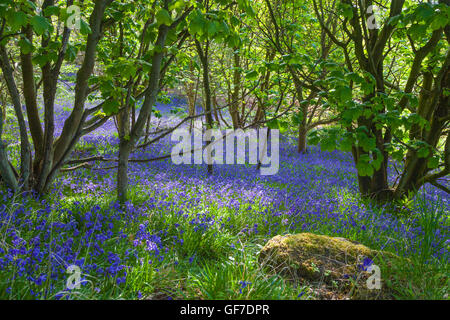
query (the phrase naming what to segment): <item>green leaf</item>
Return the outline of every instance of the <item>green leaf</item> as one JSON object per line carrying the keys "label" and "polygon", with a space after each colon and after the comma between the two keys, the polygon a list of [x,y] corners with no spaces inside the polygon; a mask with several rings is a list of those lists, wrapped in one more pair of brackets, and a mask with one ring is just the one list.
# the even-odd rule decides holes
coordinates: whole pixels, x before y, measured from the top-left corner
{"label": "green leaf", "polygon": [[159,119],[163,117],[162,116],[161,111],[155,108],[152,109],[154,110],[152,110],[154,114],[155,117]]}
{"label": "green leaf", "polygon": [[232,26],[236,27],[237,26],[240,24],[240,20],[235,16],[233,16],[235,15],[231,16],[230,21]]}
{"label": "green leaf", "polygon": [[436,15],[432,22],[430,26],[433,31],[436,30],[443,28],[448,24],[449,24],[449,19],[445,13],[443,12],[439,13],[441,14]]}
{"label": "green leaf", "polygon": [[340,5],[341,13],[344,17],[348,19],[352,19],[353,17],[353,10],[351,5],[342,3]]}
{"label": "green leaf", "polygon": [[60,11],[60,8],[57,6],[49,6],[44,9],[44,14],[47,16],[52,16],[50,15],[58,16]]}
{"label": "green leaf", "polygon": [[348,101],[352,99],[352,91],[350,87],[346,86],[339,86],[341,87],[336,88],[336,90],[338,94],[339,100],[343,103]]}
{"label": "green leaf", "polygon": [[67,47],[65,59],[70,62],[73,62],[76,58],[77,53],[78,51],[76,47],[69,44]]}
{"label": "green leaf", "polygon": [[232,33],[228,38],[227,42],[229,47],[231,48],[235,48],[240,46],[241,40],[238,34]]}
{"label": "green leaf", "polygon": [[35,55],[32,59],[32,62],[35,64],[40,65],[38,66],[43,67],[50,59],[49,55],[45,55],[41,54],[36,56]]}
{"label": "green leaf", "polygon": [[292,120],[293,124],[297,126],[301,124],[303,119],[303,113],[301,112],[294,112],[292,116]]}
{"label": "green leaf", "polygon": [[45,17],[36,15],[38,16],[31,17],[30,23],[32,26],[36,34],[40,35],[44,34],[47,30],[49,30],[51,26],[50,24]]}
{"label": "green leaf", "polygon": [[278,119],[274,119],[270,121],[267,124],[268,128],[271,129],[279,129],[279,123]]}
{"label": "green leaf", "polygon": [[21,38],[18,43],[21,50],[23,54],[28,54],[32,52],[33,52],[34,48],[33,44],[32,44],[28,38]]}
{"label": "green leaf", "polygon": [[320,142],[321,149],[324,151],[326,151],[331,152],[335,150],[337,146],[336,141],[336,137],[335,135],[328,132],[324,135],[324,136]]}
{"label": "green leaf", "polygon": [[[361,157],[356,165],[356,167],[358,171],[358,175],[362,177],[367,176],[372,176],[374,172],[374,170],[368,159],[369,157],[366,155],[361,156]],[[367,158],[365,157],[362,156],[367,156]]]}
{"label": "green leaf", "polygon": [[118,113],[119,109],[119,103],[114,99],[109,99],[105,101],[102,107],[106,115],[110,115]]}
{"label": "green leaf", "polygon": [[283,134],[287,132],[289,128],[289,123],[285,121],[279,121],[279,129],[281,134]]}
{"label": "green leaf", "polygon": [[376,156],[373,157],[372,165],[376,171],[380,169],[384,159],[383,155],[379,149],[377,148],[375,148],[373,152]]}
{"label": "green leaf", "polygon": [[360,130],[357,134],[358,144],[359,147],[362,147],[365,152],[368,152],[374,150],[376,147],[376,139],[373,137],[366,136],[368,135]]}
{"label": "green leaf", "polygon": [[27,0],[26,3],[30,9],[35,10],[37,9],[37,7],[35,3],[29,0]]}
{"label": "green leaf", "polygon": [[439,157],[431,157],[433,158],[429,158],[427,164],[428,168],[432,169],[436,169],[439,165]]}
{"label": "green leaf", "polygon": [[416,40],[421,38],[426,35],[427,27],[427,25],[423,24],[413,24],[408,30],[408,34],[411,35],[412,39]]}
{"label": "green leaf", "polygon": [[320,139],[319,130],[312,130],[308,135],[308,143],[312,145],[317,145],[320,141]]}
{"label": "green leaf", "polygon": [[209,37],[213,37],[217,32],[217,30],[215,22],[208,22],[207,32]]}
{"label": "green leaf", "polygon": [[203,16],[200,10],[197,10],[192,13],[192,18],[189,25],[189,30],[191,34],[196,35],[194,34],[203,35],[204,31],[207,21]]}
{"label": "green leaf", "polygon": [[429,156],[430,152],[429,148],[425,146],[423,147],[421,147],[417,152],[418,159],[419,158],[427,158]]}
{"label": "green leaf", "polygon": [[434,12],[433,8],[428,4],[424,3],[421,4],[417,6],[416,11],[417,16],[425,20],[429,19],[432,15],[433,17]]}
{"label": "green leaf", "polygon": [[26,25],[27,21],[27,17],[25,13],[21,11],[16,12],[12,12],[12,11],[8,14],[7,19],[7,21],[10,26],[12,30],[12,31],[16,31],[20,29],[21,27]]}
{"label": "green leaf", "polygon": [[93,33],[88,23],[82,19],[80,19],[80,30],[81,34],[86,35]]}
{"label": "green leaf", "polygon": [[361,89],[362,89],[365,95],[368,95],[374,92],[375,85],[372,83],[367,82],[363,82],[361,85]]}
{"label": "green leaf", "polygon": [[251,71],[246,74],[246,78],[250,80],[255,80],[258,76],[259,75],[257,71],[253,70]]}
{"label": "green leaf", "polygon": [[170,4],[169,6],[169,10],[177,10],[185,7],[185,1],[183,0],[179,0],[175,1],[176,2]]}
{"label": "green leaf", "polygon": [[351,133],[346,133],[343,138],[340,142],[339,149],[342,151],[347,152],[351,151],[353,146],[355,142],[355,139]]}

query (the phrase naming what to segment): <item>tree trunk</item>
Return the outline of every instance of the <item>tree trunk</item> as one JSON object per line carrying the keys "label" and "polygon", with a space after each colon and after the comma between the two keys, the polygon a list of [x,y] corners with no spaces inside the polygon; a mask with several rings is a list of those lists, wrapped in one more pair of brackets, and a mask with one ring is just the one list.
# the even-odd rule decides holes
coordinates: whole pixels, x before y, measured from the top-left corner
{"label": "tree trunk", "polygon": [[[39,164],[42,159],[43,143],[43,131],[39,115],[36,97],[36,89],[34,75],[34,70],[32,62],[32,53],[24,54],[22,51],[20,56],[21,60],[21,64],[23,84],[23,94],[25,102],[30,132],[34,144],[35,156],[33,167],[34,174],[38,173],[38,168]],[[30,25],[21,29],[26,35],[27,39],[31,42],[33,41],[33,34],[31,26]]]}
{"label": "tree trunk", "polygon": [[[190,72],[190,76],[188,80],[185,84],[185,89],[188,102],[188,109],[189,117],[193,117],[195,115],[196,93],[197,84],[198,80],[197,81],[193,80],[195,79],[194,71],[195,71],[194,65],[191,60],[189,66]],[[189,125],[190,131],[191,131],[193,127],[193,118],[190,122],[190,127]]]}
{"label": "tree trunk", "polygon": [[[257,110],[255,115],[254,124],[255,122],[259,128],[260,124],[260,123],[264,121],[265,113],[265,99],[260,99],[259,101]],[[266,73],[262,75],[260,79],[261,83],[261,91],[265,93],[269,88],[269,84],[271,73],[270,68],[267,68]],[[272,48],[268,48],[266,52],[266,61],[269,62],[273,60],[276,52]]]}
{"label": "tree trunk", "polygon": [[117,193],[118,199],[120,203],[124,203],[127,199],[128,179],[128,164],[131,151],[130,144],[125,140],[121,140],[119,148],[119,160],[118,164],[117,183]]}
{"label": "tree trunk", "polygon": [[[209,73],[209,58],[208,54],[209,48],[209,41],[206,42],[205,50],[203,50],[200,43],[196,39],[195,41],[196,45],[199,56],[202,63],[203,71],[203,81],[205,97],[205,111],[206,115],[207,129],[213,129],[212,106],[212,98],[210,86]],[[208,164],[208,175],[212,175],[213,171],[213,168],[211,164]]]}
{"label": "tree trunk", "polygon": [[306,127],[302,124],[299,125],[298,142],[298,153],[305,154],[303,153],[307,153],[307,131]]}
{"label": "tree trunk", "polygon": [[[151,116],[152,108],[156,102],[159,89],[162,61],[164,57],[164,50],[156,51],[154,52],[152,60],[152,66],[150,72],[148,85],[145,91],[144,101],[139,114],[138,118],[135,123],[131,128],[129,137],[125,137],[121,139],[119,149],[119,158],[117,182],[117,197],[122,203],[127,199],[128,181],[127,171],[130,154],[141,137],[146,123]],[[167,35],[169,31],[169,27],[165,25],[160,25],[158,32],[158,37],[156,41],[155,46],[162,48],[165,46]]]}
{"label": "tree trunk", "polygon": [[[0,68],[2,69],[4,78],[8,88],[13,104],[18,122],[20,135],[21,149],[20,179],[19,184],[24,190],[27,190],[29,186],[30,169],[31,161],[31,150],[28,137],[25,120],[23,114],[20,99],[20,95],[14,79],[12,67],[11,67],[5,46],[1,44],[0,49]],[[5,171],[6,175],[10,171]]]}

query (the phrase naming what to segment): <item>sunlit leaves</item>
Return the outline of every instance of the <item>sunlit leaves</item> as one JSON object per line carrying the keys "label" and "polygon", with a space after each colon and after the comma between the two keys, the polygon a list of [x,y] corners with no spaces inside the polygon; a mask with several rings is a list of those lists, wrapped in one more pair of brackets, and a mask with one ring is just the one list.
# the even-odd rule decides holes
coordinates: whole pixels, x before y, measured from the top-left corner
{"label": "sunlit leaves", "polygon": [[102,106],[105,113],[107,115],[117,114],[119,110],[120,105],[118,101],[116,99],[112,98],[106,100],[105,101]]}
{"label": "sunlit leaves", "polygon": [[44,13],[45,16],[50,16],[55,15],[53,16],[58,16],[60,12],[60,8],[57,6],[49,6],[45,8]]}
{"label": "sunlit leaves", "polygon": [[9,11],[6,16],[6,20],[11,29],[12,32],[18,31],[19,29],[27,24],[28,18],[26,14],[24,12],[20,11]]}
{"label": "sunlit leaves", "polygon": [[448,25],[450,21],[450,17],[447,12],[440,11],[434,18],[431,23],[430,27],[433,31],[439,29],[443,28],[447,25]]}
{"label": "sunlit leaves", "polygon": [[302,112],[294,112],[292,115],[292,123],[296,126],[300,125],[302,122],[304,118],[304,116]]}
{"label": "sunlit leaves", "polygon": [[250,71],[246,73],[246,78],[250,80],[254,80],[258,78],[259,75],[257,71],[253,70],[250,70]]}
{"label": "sunlit leaves", "polygon": [[373,151],[376,147],[376,141],[375,137],[370,136],[366,127],[365,126],[361,126],[356,129],[357,146],[362,148],[365,152]]}
{"label": "sunlit leaves", "polygon": [[[207,39],[214,40],[218,42],[224,42],[228,44],[228,46],[232,48],[239,47],[241,41],[238,33],[228,25],[228,20],[226,12],[203,12],[199,9],[195,9],[190,15],[189,20],[189,32],[199,40],[203,40]],[[237,22],[233,19],[235,23]]]}
{"label": "sunlit leaves", "polygon": [[356,140],[353,133],[348,132],[344,134],[341,140],[339,142],[339,149],[342,151],[346,152],[350,152],[352,149],[352,148],[356,141]]}
{"label": "sunlit leaves", "polygon": [[352,19],[353,17],[353,9],[351,5],[349,4],[340,2],[338,5],[338,11],[341,15],[347,19]]}
{"label": "sunlit leaves", "polygon": [[427,32],[427,25],[423,24],[416,24],[418,23],[414,24],[408,29],[408,33],[414,40],[418,40],[425,36]]}
{"label": "sunlit leaves", "polygon": [[41,35],[45,32],[51,29],[51,25],[50,24],[45,17],[37,15],[35,16],[34,16],[30,19],[30,23],[34,30],[36,34]]}
{"label": "sunlit leaves", "polygon": [[27,54],[31,53],[34,49],[34,47],[30,40],[27,38],[24,37],[20,39],[18,43],[21,50],[23,54]]}
{"label": "sunlit leaves", "polygon": [[65,59],[70,62],[73,62],[76,58],[77,53],[78,51],[77,47],[74,46],[70,44],[69,43],[66,50],[66,54]]}
{"label": "sunlit leaves", "polygon": [[186,5],[186,1],[182,0],[176,0],[178,1],[171,2],[169,5],[169,9],[170,11],[174,10],[177,11],[184,8]]}
{"label": "sunlit leaves", "polygon": [[289,128],[289,124],[287,121],[283,121],[278,119],[274,119],[267,122],[267,126],[270,130],[271,129],[279,130],[281,134],[285,133],[287,132]]}
{"label": "sunlit leaves", "polygon": [[440,160],[438,156],[434,156],[434,157],[429,158],[427,162],[427,167],[430,169],[435,169],[439,166]]}
{"label": "sunlit leaves", "polygon": [[372,165],[371,164],[371,160],[369,155],[367,154],[361,154],[356,165],[357,171],[358,169],[358,175],[362,177],[367,176],[371,177],[374,173],[374,169]]}
{"label": "sunlit leaves", "polygon": [[248,16],[252,17],[252,18],[256,16],[256,14],[253,8],[250,3],[250,1],[246,0],[237,0],[238,5],[239,9],[245,12]]}
{"label": "sunlit leaves", "polygon": [[82,19],[80,21],[80,32],[85,35],[87,35],[91,33],[92,32],[90,28],[89,24]]}
{"label": "sunlit leaves", "polygon": [[157,12],[155,17],[158,25],[162,25],[163,24],[168,26],[171,25],[172,21],[172,19],[170,13],[165,9],[162,8]]}
{"label": "sunlit leaves", "polygon": [[206,26],[207,22],[200,10],[196,9],[191,15],[191,18],[189,26],[189,32],[194,35],[199,34],[197,35],[202,35]]}
{"label": "sunlit leaves", "polygon": [[413,6],[406,10],[401,20],[403,25],[409,25],[408,32],[412,38],[417,40],[427,36],[427,32],[437,30],[445,27],[450,22],[450,7],[443,3],[439,4],[421,3],[416,6]]}
{"label": "sunlit leaves", "polygon": [[340,102],[343,103],[344,103],[352,99],[352,91],[350,87],[346,86],[340,86],[336,88],[336,93]]}
{"label": "sunlit leaves", "polygon": [[333,151],[338,147],[338,143],[337,143],[339,138],[340,132],[337,128],[326,128],[321,130],[314,130],[309,133],[308,138],[308,142],[313,145],[316,145],[320,143],[320,146],[323,151],[329,151],[329,152]]}

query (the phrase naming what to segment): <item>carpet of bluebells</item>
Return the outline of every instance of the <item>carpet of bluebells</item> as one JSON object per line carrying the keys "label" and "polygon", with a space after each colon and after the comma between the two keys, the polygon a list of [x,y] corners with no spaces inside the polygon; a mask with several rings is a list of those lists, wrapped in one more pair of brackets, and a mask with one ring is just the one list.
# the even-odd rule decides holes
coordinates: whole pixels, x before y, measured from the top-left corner
{"label": "carpet of bluebells", "polygon": [[[46,299],[107,297],[142,298],[151,297],[160,287],[170,270],[198,268],[197,278],[186,276],[180,290],[199,280],[208,281],[208,265],[235,258],[249,247],[256,256],[258,247],[275,235],[288,233],[309,232],[349,238],[375,249],[383,249],[430,264],[434,261],[448,265],[450,242],[450,228],[448,220],[450,201],[448,195],[432,187],[426,187],[400,210],[375,206],[358,198],[355,170],[350,154],[339,152],[324,152],[313,146],[306,155],[298,155],[293,139],[283,135],[280,147],[280,170],[276,176],[261,176],[255,165],[214,166],[214,174],[208,177],[205,165],[173,165],[170,160],[129,163],[130,199],[123,207],[115,199],[116,170],[113,162],[95,162],[93,167],[61,174],[48,197],[18,197],[5,190],[0,192],[0,298]],[[76,159],[98,154],[108,158],[116,158],[118,142],[116,126],[112,120],[83,139],[74,154]],[[258,281],[243,270],[241,275],[248,278],[231,277],[224,280],[231,297],[238,298],[256,287]],[[153,129],[168,127],[180,119],[168,111],[174,106],[185,106],[183,99],[173,98],[170,103],[156,105],[164,117],[152,120]],[[149,159],[170,153],[170,138],[166,138],[144,149],[139,149],[132,154],[132,159]],[[72,265],[80,266],[82,290],[67,290],[67,268]],[[70,103],[62,96],[57,109],[58,135],[69,112]],[[285,297],[302,297],[304,292],[296,292]],[[183,297],[172,292],[163,298]],[[203,283],[197,294],[207,291]]]}

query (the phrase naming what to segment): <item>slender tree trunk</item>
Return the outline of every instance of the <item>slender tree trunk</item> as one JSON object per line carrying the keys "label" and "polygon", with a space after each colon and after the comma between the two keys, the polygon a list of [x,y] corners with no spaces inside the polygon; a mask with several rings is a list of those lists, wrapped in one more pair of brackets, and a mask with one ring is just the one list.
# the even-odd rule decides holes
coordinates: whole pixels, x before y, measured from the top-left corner
{"label": "slender tree trunk", "polygon": [[[131,144],[127,142],[130,138],[130,114],[128,106],[125,106],[125,110],[117,116],[118,129],[120,142],[119,147],[119,157],[118,168],[117,183],[118,189],[117,191],[118,195],[118,199],[121,203],[125,202],[127,197],[128,175],[128,161],[131,151]],[[149,123],[151,118],[149,116],[146,121],[147,131],[149,131]],[[144,138],[147,139],[147,136]]]}
{"label": "slender tree trunk", "polygon": [[[30,53],[25,54],[21,51],[21,64],[23,84],[23,94],[25,101],[29,127],[34,146],[35,154],[33,169],[35,175],[38,171],[39,164],[42,159],[43,143],[44,137],[38,110],[36,95],[36,89],[34,75],[34,70],[32,62],[32,54]],[[31,26],[29,25],[26,27],[22,28],[22,32],[24,32],[28,40],[31,42],[33,41],[33,34]]]}
{"label": "slender tree trunk", "polygon": [[[119,161],[117,179],[117,195],[120,202],[122,203],[127,199],[128,181],[128,164],[130,155],[136,144],[142,136],[145,125],[151,116],[152,108],[156,102],[159,89],[162,61],[164,57],[164,52],[161,50],[154,53],[152,60],[152,65],[149,76],[149,82],[145,92],[144,101],[137,120],[131,129],[128,139],[121,139],[119,147]],[[161,48],[164,48],[166,41],[167,35],[169,31],[169,27],[165,25],[161,25],[159,28],[158,35],[155,45]]]}
{"label": "slender tree trunk", "polygon": [[47,180],[48,175],[51,171],[54,161],[53,162],[54,152],[54,144],[53,146],[54,138],[55,123],[54,114],[54,104],[56,93],[57,79],[54,78],[50,63],[46,63],[42,68],[43,87],[44,111],[44,121],[45,125],[44,142],[42,165],[40,167],[39,177],[37,183],[37,190],[39,193],[43,193]]}
{"label": "slender tree trunk", "polygon": [[233,59],[234,63],[233,68],[234,66],[233,85],[233,89],[231,105],[231,114],[233,126],[235,130],[241,127],[240,119],[238,111],[240,103],[239,99],[240,95],[241,87],[241,58],[239,48],[234,48]]}
{"label": "slender tree trunk", "polygon": [[117,189],[118,199],[121,203],[125,202],[127,198],[128,180],[128,164],[131,151],[131,145],[125,140],[121,140],[119,147],[119,160],[118,164],[117,185]]}
{"label": "slender tree trunk", "polygon": [[[203,50],[200,43],[196,39],[195,41],[196,45],[199,56],[202,63],[203,71],[203,81],[205,96],[205,109],[206,115],[207,129],[213,129],[212,106],[212,98],[210,86],[209,73],[209,41],[206,41],[206,45],[205,50]],[[211,164],[208,164],[208,175],[212,175],[213,171],[213,168]]]}
{"label": "slender tree trunk", "polygon": [[307,131],[306,127],[302,124],[299,125],[298,142],[298,153],[306,153],[307,151]]}
{"label": "slender tree trunk", "polygon": [[[190,71],[189,81],[185,84],[185,89],[188,102],[188,112],[190,117],[192,117],[195,115],[196,91],[197,84],[198,80],[194,82],[194,72],[195,70],[194,65],[191,60],[189,65]],[[192,121],[191,119],[189,128],[192,130],[193,124],[193,119]]]}
{"label": "slender tree trunk", "polygon": [[[255,116],[254,123],[258,124],[264,120],[265,111],[265,107],[264,103],[265,99],[261,99],[258,104],[258,108]],[[261,82],[262,80],[261,88],[262,92],[266,92],[269,88],[269,84],[271,73],[270,69],[268,67],[265,74],[261,76]],[[275,52],[272,48],[268,48],[266,54],[266,61],[271,61],[273,60],[275,56]]]}

